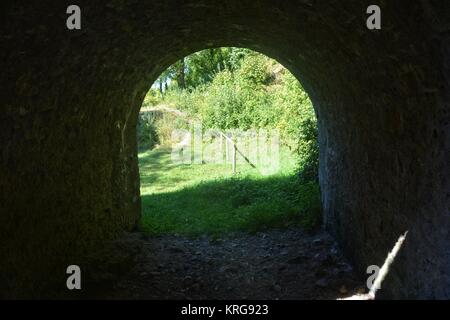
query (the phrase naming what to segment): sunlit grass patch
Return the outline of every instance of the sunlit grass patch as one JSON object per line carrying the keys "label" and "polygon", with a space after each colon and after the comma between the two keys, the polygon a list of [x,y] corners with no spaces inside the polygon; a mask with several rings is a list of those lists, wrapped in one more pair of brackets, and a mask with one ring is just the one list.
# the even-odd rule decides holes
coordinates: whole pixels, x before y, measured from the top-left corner
{"label": "sunlit grass patch", "polygon": [[230,164],[213,164],[179,165],[173,164],[170,157],[170,148],[161,148],[139,154],[141,176],[142,214],[141,224],[143,231],[153,235],[170,234],[182,234],[192,236],[208,234],[217,236],[235,231],[255,232],[270,228],[281,228],[298,225],[313,228],[320,224],[320,211],[319,190],[316,183],[300,184],[295,172],[295,162],[287,151],[282,152],[281,170],[273,176],[265,177],[256,170],[245,164],[238,165],[238,174],[232,176]]}

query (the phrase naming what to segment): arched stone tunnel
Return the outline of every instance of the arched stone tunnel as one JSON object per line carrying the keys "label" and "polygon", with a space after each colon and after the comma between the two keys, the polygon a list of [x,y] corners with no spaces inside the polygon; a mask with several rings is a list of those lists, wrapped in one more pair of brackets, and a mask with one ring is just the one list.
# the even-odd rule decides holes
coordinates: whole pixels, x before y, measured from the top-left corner
{"label": "arched stone tunnel", "polygon": [[[363,273],[368,265],[381,265],[398,237],[408,229],[408,238],[383,286],[383,296],[394,298],[450,298],[450,7],[446,1],[329,0],[268,1],[233,0],[139,1],[135,0],[77,1],[82,13],[82,30],[67,30],[66,25],[68,1],[48,0],[34,3],[7,1],[2,5],[0,44],[1,49],[0,176],[0,297],[43,297],[56,288],[64,290],[66,266],[82,263],[83,259],[104,242],[137,227],[140,213],[139,181],[135,128],[140,105],[151,84],[164,69],[181,57],[206,47],[239,46],[260,51],[280,61],[298,77],[312,99],[319,120],[320,182],[326,228],[338,241],[355,266]],[[374,3],[382,9],[382,30],[368,30],[366,8]]]}

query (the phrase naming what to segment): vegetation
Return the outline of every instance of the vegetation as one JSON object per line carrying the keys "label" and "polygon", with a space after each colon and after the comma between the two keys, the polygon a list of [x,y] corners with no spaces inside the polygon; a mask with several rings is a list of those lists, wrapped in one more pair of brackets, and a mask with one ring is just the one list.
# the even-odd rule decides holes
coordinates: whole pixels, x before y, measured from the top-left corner
{"label": "vegetation", "polygon": [[[317,181],[318,159],[316,118],[309,98],[294,76],[274,60],[250,50],[238,48],[219,48],[201,51],[182,59],[166,70],[156,82],[145,99],[138,132],[140,149],[141,191],[143,198],[143,214],[142,225],[145,231],[155,234],[168,233],[180,233],[194,235],[205,233],[218,234],[235,230],[255,231],[269,227],[281,227],[298,224],[312,229],[320,223],[320,213],[319,190]],[[249,166],[239,165],[238,175],[231,176],[230,164],[204,164],[176,165],[171,162],[170,156],[171,132],[176,129],[188,129],[191,119],[201,122],[204,130],[209,128],[225,130],[276,129],[280,134],[282,149],[282,168],[275,176],[265,177]],[[162,106],[169,107],[183,113],[183,117],[164,112],[149,113],[144,110],[157,109]]]}
{"label": "vegetation", "polygon": [[231,176],[231,164],[176,165],[172,163],[169,148],[158,148],[140,154],[141,184],[143,214],[142,227],[145,232],[155,235],[168,234],[180,234],[192,236],[207,234],[218,236],[235,231],[257,232],[269,228],[280,228],[299,225],[311,230],[320,224],[320,203],[317,183],[312,182],[300,184],[294,173],[296,165],[288,150],[284,150],[282,168],[276,175],[265,177],[248,165],[243,164],[238,167],[238,175]]}

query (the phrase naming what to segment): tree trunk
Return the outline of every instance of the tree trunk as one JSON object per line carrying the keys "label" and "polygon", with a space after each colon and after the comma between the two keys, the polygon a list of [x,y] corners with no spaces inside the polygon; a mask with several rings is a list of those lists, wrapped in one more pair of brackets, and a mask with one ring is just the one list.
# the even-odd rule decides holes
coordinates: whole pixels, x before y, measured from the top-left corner
{"label": "tree trunk", "polygon": [[178,72],[178,80],[177,78],[178,85],[180,89],[185,89],[186,86],[185,81],[185,58],[183,58],[180,62],[180,66]]}

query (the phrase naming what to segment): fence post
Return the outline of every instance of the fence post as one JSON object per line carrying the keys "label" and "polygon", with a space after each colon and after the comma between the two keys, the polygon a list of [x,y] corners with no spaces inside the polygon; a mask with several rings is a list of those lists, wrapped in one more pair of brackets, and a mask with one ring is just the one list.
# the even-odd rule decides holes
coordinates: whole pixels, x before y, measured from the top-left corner
{"label": "fence post", "polygon": [[237,154],[237,147],[234,141],[233,146],[232,161],[233,175],[237,174],[236,173]]}
{"label": "fence post", "polygon": [[[229,148],[228,139],[225,139],[225,164],[228,164],[229,162]],[[221,136],[223,136],[222,134]]]}

